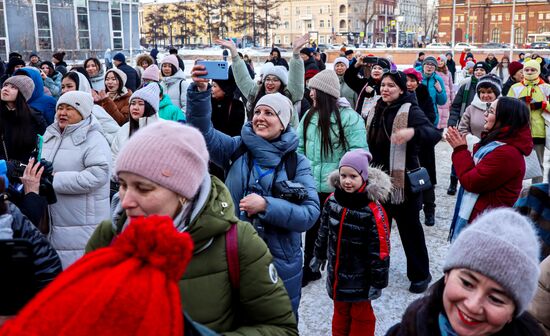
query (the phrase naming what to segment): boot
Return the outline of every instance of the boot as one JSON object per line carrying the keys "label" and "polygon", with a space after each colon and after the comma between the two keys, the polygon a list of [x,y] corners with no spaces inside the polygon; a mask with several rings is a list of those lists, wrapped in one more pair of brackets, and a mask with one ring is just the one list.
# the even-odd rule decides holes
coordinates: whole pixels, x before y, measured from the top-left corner
{"label": "boot", "polygon": [[451,176],[450,179],[450,184],[448,188],[447,193],[449,195],[455,195],[457,191],[457,188],[458,178],[454,176]]}
{"label": "boot", "polygon": [[320,272],[313,272],[309,266],[304,266],[303,269],[302,281],[301,288],[306,287],[309,283],[309,282],[321,279],[321,277],[322,277]]}
{"label": "boot", "polygon": [[425,221],[425,225],[430,227],[435,225],[435,210],[433,209],[424,209]]}

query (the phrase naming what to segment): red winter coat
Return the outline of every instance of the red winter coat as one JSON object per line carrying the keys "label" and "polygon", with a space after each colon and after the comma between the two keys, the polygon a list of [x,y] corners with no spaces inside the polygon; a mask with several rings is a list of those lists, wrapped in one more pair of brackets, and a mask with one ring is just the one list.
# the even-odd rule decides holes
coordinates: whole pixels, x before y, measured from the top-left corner
{"label": "red winter coat", "polygon": [[[529,155],[533,149],[533,143],[530,128],[526,126],[509,137],[496,139],[507,144],[496,148],[475,165],[471,154],[465,145],[455,148],[451,158],[461,185],[466,191],[478,193],[479,197],[469,219],[470,223],[483,211],[490,208],[503,207],[512,207],[519,196],[522,187],[522,183],[525,173],[525,156]],[[474,153],[480,148],[478,143],[474,148]]]}

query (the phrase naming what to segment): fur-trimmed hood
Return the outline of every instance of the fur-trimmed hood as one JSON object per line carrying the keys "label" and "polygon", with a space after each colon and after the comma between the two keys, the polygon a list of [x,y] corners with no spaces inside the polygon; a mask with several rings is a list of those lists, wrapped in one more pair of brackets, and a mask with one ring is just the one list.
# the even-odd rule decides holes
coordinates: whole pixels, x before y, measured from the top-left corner
{"label": "fur-trimmed hood", "polygon": [[[384,202],[388,200],[391,193],[392,187],[391,179],[389,175],[384,172],[380,169],[369,165],[369,170],[368,181],[367,186],[365,191],[370,199],[374,201]],[[334,188],[340,188],[339,175],[339,170],[336,170],[329,174],[327,180],[327,184]]]}

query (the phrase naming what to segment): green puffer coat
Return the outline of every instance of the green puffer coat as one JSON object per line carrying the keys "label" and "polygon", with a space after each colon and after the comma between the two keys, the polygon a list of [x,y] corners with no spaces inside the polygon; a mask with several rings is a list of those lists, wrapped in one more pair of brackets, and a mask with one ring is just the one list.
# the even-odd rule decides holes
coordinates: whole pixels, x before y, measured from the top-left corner
{"label": "green puffer coat", "polygon": [[[330,173],[338,169],[339,162],[346,151],[340,147],[338,139],[339,130],[336,121],[336,117],[334,113],[331,116],[332,131],[331,134],[331,140],[333,152],[329,153],[328,157],[321,156],[322,151],[321,134],[318,125],[318,113],[309,110],[307,113],[315,113],[312,117],[306,131],[306,135],[307,141],[305,141],[303,131],[305,116],[302,119],[297,130],[300,140],[298,152],[304,154],[311,162],[311,166],[317,189],[318,192],[327,193],[332,192],[334,189],[326,183],[327,178]],[[365,122],[362,118],[356,111],[349,107],[339,107],[342,126],[348,146],[347,151],[360,148],[368,150]]]}
{"label": "green puffer coat", "polygon": [[[229,191],[219,179],[212,177],[211,182],[203,185],[195,203],[193,214],[197,213],[191,221],[188,228],[195,244],[193,257],[180,283],[180,288],[183,308],[193,320],[225,336],[265,336],[298,335],[297,326],[288,295],[280,279],[274,279],[276,273],[268,248],[250,224],[237,219]],[[238,308],[233,307],[232,289],[229,280],[225,243],[225,233],[230,227],[231,223],[237,223],[240,270],[240,303]],[[127,217],[122,213],[115,226],[109,221],[102,222],[94,232],[86,248],[87,252],[109,245],[112,240],[122,229]],[[236,318],[236,310],[240,313],[241,319]]]}

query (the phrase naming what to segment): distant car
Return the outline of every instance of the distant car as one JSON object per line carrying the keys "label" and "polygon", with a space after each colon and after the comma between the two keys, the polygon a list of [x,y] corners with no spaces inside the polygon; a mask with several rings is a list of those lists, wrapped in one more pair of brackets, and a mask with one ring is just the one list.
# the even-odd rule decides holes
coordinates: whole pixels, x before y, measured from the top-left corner
{"label": "distant car", "polygon": [[474,46],[464,42],[460,42],[455,44],[455,50],[460,51],[464,50],[465,49],[474,49],[478,48]]}
{"label": "distant car", "polygon": [[501,43],[491,42],[483,45],[482,48],[489,49],[496,49],[505,48],[505,46]]}
{"label": "distant car", "polygon": [[431,43],[426,46],[426,49],[445,49],[449,47],[446,44],[442,43]]}
{"label": "distant car", "polygon": [[532,42],[530,46],[531,49],[550,49],[550,42]]}
{"label": "distant car", "polygon": [[386,44],[382,42],[376,42],[373,47],[376,48],[387,48]]}
{"label": "distant car", "polygon": [[331,44],[319,44],[318,47],[319,50],[323,51],[328,50],[332,50],[336,48]]}

